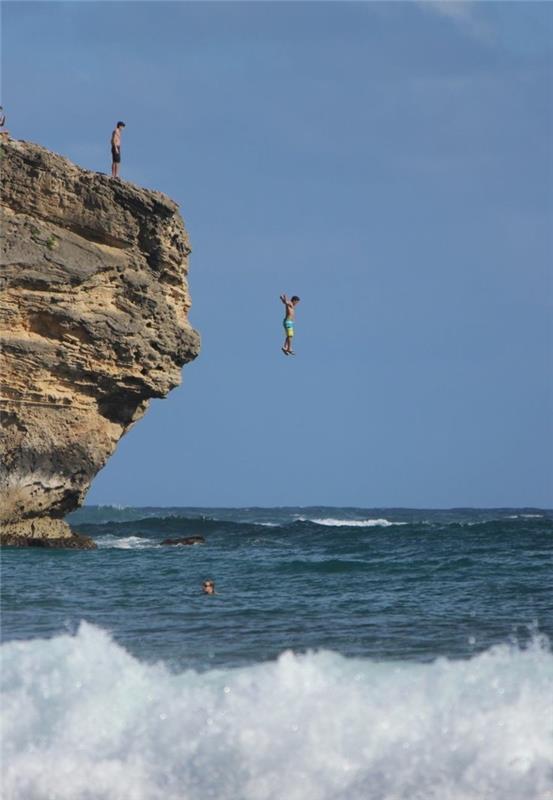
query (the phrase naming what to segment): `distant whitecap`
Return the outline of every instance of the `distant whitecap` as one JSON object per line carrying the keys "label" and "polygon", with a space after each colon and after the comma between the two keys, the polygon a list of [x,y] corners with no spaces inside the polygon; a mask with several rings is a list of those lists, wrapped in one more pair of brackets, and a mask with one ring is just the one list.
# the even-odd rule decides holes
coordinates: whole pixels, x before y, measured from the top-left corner
{"label": "distant whitecap", "polygon": [[156,546],[157,543],[148,538],[134,536],[122,537],[118,537],[111,535],[96,538],[96,543],[99,548],[133,549],[142,549]]}
{"label": "distant whitecap", "polygon": [[321,518],[307,519],[303,518],[302,521],[309,521],[315,524],[333,527],[386,527],[398,525],[406,525],[406,522],[393,522],[384,518],[357,520],[340,519],[330,518]]}

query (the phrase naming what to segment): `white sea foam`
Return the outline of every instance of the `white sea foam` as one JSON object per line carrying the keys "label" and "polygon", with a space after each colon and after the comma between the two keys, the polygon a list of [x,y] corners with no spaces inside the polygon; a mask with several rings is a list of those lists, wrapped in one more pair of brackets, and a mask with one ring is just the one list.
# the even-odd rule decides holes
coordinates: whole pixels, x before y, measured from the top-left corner
{"label": "white sea foam", "polygon": [[384,518],[357,520],[340,519],[330,518],[316,518],[314,519],[300,518],[301,521],[308,521],[320,525],[336,527],[387,527],[408,524],[405,522],[392,522]]}
{"label": "white sea foam", "polygon": [[108,535],[95,539],[95,541],[98,547],[103,548],[132,549],[143,549],[157,546],[157,543],[151,539],[137,536],[119,537]]}
{"label": "white sea foam", "polygon": [[162,665],[147,665],[135,659],[100,629],[83,623],[76,635],[4,644],[2,654],[4,800],[205,800],[484,800],[546,800],[553,792],[553,655],[538,641],[527,651],[501,646],[467,661],[439,660],[432,664],[380,663],[323,652],[298,656],[287,651],[277,661],[240,669],[172,674]]}

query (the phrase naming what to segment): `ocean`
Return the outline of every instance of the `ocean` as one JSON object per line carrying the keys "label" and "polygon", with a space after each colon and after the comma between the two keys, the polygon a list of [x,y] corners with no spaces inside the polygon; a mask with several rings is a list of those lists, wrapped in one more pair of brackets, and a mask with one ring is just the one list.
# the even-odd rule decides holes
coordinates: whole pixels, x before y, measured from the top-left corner
{"label": "ocean", "polygon": [[[1,683],[3,800],[394,800],[553,800],[553,511],[536,509],[449,510],[330,508],[142,508],[85,507],[69,517],[74,529],[95,539],[98,550],[80,551],[5,548],[2,553]],[[162,539],[203,536],[204,544],[161,546]],[[217,595],[207,597],[200,588],[206,577],[215,580]]]}

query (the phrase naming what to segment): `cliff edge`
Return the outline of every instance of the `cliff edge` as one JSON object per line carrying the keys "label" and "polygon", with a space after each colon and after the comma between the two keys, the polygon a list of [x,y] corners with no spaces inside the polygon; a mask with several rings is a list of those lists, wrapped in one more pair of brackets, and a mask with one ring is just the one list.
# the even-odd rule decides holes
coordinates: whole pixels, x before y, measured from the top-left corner
{"label": "cliff edge", "polygon": [[94,546],[72,532],[62,518],[81,504],[92,480],[110,456],[122,435],[145,413],[150,399],[163,397],[181,381],[181,367],[199,354],[199,336],[186,319],[190,301],[187,284],[189,241],[177,205],[165,195],[77,167],[68,160],[32,143],[11,140],[2,144],[0,320],[0,408],[2,419],[0,494],[0,544],[68,546]]}

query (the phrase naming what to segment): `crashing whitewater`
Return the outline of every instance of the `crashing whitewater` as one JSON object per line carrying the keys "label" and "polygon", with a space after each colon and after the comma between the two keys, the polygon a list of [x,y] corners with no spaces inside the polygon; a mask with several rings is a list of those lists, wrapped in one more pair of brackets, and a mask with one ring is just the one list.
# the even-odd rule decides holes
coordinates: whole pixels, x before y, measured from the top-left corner
{"label": "crashing whitewater", "polygon": [[4,644],[2,650],[3,800],[201,800],[522,800],[553,800],[553,655],[545,642],[537,638],[528,649],[504,645],[463,661],[438,660],[430,664],[379,662],[322,652],[299,655],[286,651],[275,661],[242,668],[174,674],[164,664],[146,664],[131,656],[102,629],[83,623],[76,634]]}

